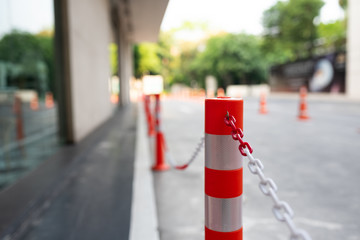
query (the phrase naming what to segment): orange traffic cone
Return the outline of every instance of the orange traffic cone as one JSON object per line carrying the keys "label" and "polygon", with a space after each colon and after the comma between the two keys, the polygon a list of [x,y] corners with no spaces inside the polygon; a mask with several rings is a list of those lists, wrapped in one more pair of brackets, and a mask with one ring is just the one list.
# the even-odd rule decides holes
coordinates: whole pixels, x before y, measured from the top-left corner
{"label": "orange traffic cone", "polygon": [[35,94],[31,101],[30,102],[30,108],[35,111],[37,111],[39,108],[38,94],[36,92]]}
{"label": "orange traffic cone", "polygon": [[307,104],[306,99],[307,95],[307,91],[306,87],[301,87],[300,90],[300,101],[299,112],[298,119],[301,120],[308,120],[310,118],[307,112]]}
{"label": "orange traffic cone", "polygon": [[266,97],[265,93],[262,93],[260,97],[260,106],[259,113],[262,114],[266,114],[268,113],[267,106]]}
{"label": "orange traffic cone", "polygon": [[51,92],[47,92],[45,98],[45,104],[47,108],[52,108],[54,105],[53,94]]}
{"label": "orange traffic cone", "polygon": [[224,97],[225,95],[224,89],[222,88],[218,88],[217,93],[217,97]]}

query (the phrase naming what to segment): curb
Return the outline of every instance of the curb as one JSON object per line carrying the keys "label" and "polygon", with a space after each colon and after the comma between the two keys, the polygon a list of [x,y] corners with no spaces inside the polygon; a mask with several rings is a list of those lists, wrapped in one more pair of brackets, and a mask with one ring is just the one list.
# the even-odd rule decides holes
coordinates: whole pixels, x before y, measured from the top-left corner
{"label": "curb", "polygon": [[134,166],[134,176],[133,187],[132,204],[130,226],[130,233],[129,240],[159,240],[158,223],[153,182],[153,176],[151,170],[151,158],[149,146],[149,140],[146,133],[146,127],[145,117],[143,111],[143,104],[139,101],[138,108],[137,133],[136,136],[135,161]]}

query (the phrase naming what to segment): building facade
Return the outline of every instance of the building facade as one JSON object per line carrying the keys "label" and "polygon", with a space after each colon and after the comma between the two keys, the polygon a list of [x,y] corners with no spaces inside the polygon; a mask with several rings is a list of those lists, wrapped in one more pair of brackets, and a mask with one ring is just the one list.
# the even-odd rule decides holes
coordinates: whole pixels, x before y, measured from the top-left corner
{"label": "building facade", "polygon": [[108,81],[111,75],[110,70],[109,45],[114,42],[117,46],[119,89],[119,105],[126,105],[129,101],[129,83],[132,76],[132,43],[148,41],[156,41],[158,36],[161,22],[169,0],[155,0],[151,1],[143,0],[87,0],[71,1],[55,0],[55,24],[57,59],[59,70],[57,76],[60,116],[61,121],[60,130],[64,142],[78,142],[103,122],[110,117],[116,107],[109,101],[110,95]]}

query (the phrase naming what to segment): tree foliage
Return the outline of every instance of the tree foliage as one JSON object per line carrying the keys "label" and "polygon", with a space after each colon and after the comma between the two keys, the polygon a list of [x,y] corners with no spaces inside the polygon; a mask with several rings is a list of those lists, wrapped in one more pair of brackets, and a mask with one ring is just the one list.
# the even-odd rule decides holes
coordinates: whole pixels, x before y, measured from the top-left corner
{"label": "tree foliage", "polygon": [[158,46],[154,43],[140,43],[142,44],[135,45],[134,48],[134,67],[135,77],[140,78],[144,75],[148,74],[151,75],[155,75],[160,73],[161,67],[161,63],[159,58],[157,54]]}
{"label": "tree foliage", "polygon": [[323,47],[327,49],[331,49],[337,51],[343,51],[345,50],[346,38],[346,22],[343,20],[337,20],[337,21],[330,23],[325,24],[321,22],[318,26],[318,35]]}
{"label": "tree foliage", "polygon": [[308,57],[314,55],[314,45],[317,38],[317,29],[314,23],[315,18],[319,15],[320,10],[324,3],[322,0],[290,0],[285,2],[278,2],[269,9],[264,12],[263,17],[263,25],[265,30],[264,43],[264,49],[268,51],[272,51],[272,49],[276,49],[283,48],[287,54],[288,57],[293,59],[295,58]]}
{"label": "tree foliage", "polygon": [[3,36],[3,37],[0,41],[0,61],[7,66],[7,79],[10,86],[21,88],[29,88],[36,89],[41,95],[46,91],[50,90],[54,92],[54,73],[55,69],[54,64],[53,38],[49,31],[40,32],[37,36],[29,33],[17,31],[13,31]]}
{"label": "tree foliage", "polygon": [[109,46],[110,58],[110,64],[111,72],[111,76],[116,76],[118,73],[118,48],[117,44],[113,43],[112,42]]}
{"label": "tree foliage", "polygon": [[[272,65],[303,58],[311,57],[317,54],[323,54],[325,49],[344,50],[346,41],[346,20],[340,20],[336,22],[327,24],[321,23],[317,25],[317,18],[324,3],[323,0],[286,0],[278,2],[263,13],[263,25],[265,30],[263,36],[255,36],[243,34],[237,34],[219,33],[215,36],[207,29],[207,25],[186,22],[180,27],[170,31],[161,33],[157,45],[146,45],[142,44],[135,47],[135,71],[138,77],[144,74],[161,73],[168,84],[181,83],[191,86],[204,86],[205,77],[210,74],[217,78],[219,86],[225,87],[231,84],[254,84],[267,82],[268,67]],[[190,40],[196,36],[198,40],[201,35],[213,37],[196,41]],[[339,4],[346,10],[347,0],[339,0]]]}
{"label": "tree foliage", "polygon": [[208,40],[205,51],[200,54],[194,62],[192,66],[194,71],[196,71],[199,78],[203,80],[206,75],[214,75],[218,80],[220,87],[225,87],[231,84],[254,84],[264,82],[266,81],[266,63],[262,55],[260,47],[260,40],[254,36],[243,34],[227,34],[213,37]]}

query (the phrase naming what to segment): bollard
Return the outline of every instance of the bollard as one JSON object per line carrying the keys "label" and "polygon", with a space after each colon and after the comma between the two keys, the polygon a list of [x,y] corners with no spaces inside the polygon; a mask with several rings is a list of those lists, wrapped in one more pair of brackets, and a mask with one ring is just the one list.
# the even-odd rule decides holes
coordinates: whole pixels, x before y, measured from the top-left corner
{"label": "bollard", "polygon": [[262,114],[266,114],[268,113],[267,109],[266,94],[263,92],[260,97],[260,106],[259,113]]}
{"label": "bollard", "polygon": [[307,96],[307,88],[303,86],[303,87],[300,88],[300,101],[299,112],[298,119],[301,120],[306,120],[310,119],[310,118],[307,111],[307,104],[306,100]]}
{"label": "bollard", "polygon": [[155,94],[155,100],[156,98],[155,107],[155,129],[156,133],[155,138],[156,136],[155,143],[155,163],[152,169],[156,171],[164,171],[169,169],[169,167],[165,162],[165,143],[163,134],[160,127],[160,94]]}
{"label": "bollard", "polygon": [[241,99],[226,97],[219,97],[205,100],[205,240],[241,240],[243,231],[242,224],[242,207],[243,175],[243,162],[242,157],[238,150],[238,142],[232,139],[231,129],[225,125],[224,118],[228,112],[234,116],[237,121],[235,125],[243,130],[243,100]]}
{"label": "bollard", "polygon": [[144,95],[144,104],[146,116],[148,127],[148,136],[153,136],[154,134],[154,127],[153,120],[150,108],[150,95]]}

